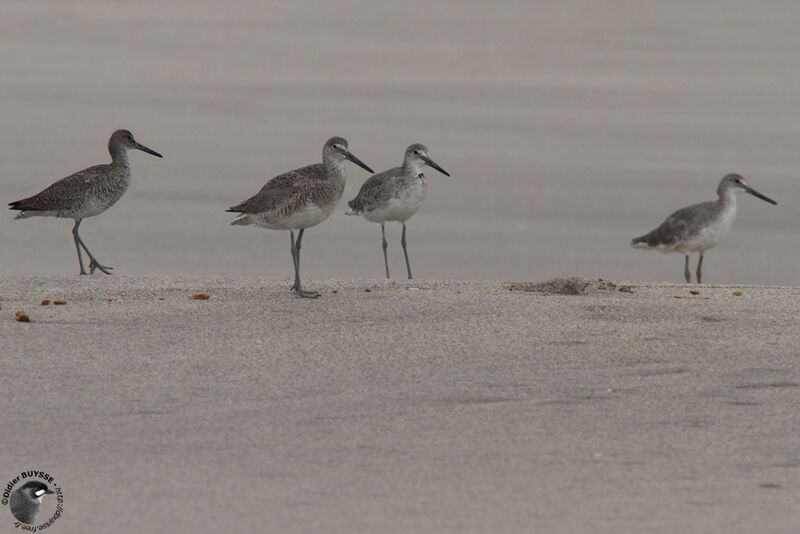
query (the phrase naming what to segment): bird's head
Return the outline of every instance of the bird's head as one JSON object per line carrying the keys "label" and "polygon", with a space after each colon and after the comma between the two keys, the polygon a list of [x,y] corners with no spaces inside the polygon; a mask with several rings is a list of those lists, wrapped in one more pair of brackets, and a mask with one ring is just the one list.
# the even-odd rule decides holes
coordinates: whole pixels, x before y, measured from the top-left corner
{"label": "bird's head", "polygon": [[348,143],[347,140],[341,137],[331,137],[325,144],[323,148],[323,161],[329,161],[331,160],[340,166],[345,160],[351,161],[371,173],[375,172],[349,151]]}
{"label": "bird's head", "polygon": [[45,495],[56,493],[47,486],[47,485],[39,481],[29,481],[22,485],[17,491],[23,495],[31,499],[41,503]]}
{"label": "bird's head", "polygon": [[429,152],[426,146],[420,143],[416,143],[409,146],[406,150],[404,158],[404,165],[411,168],[416,173],[421,172],[422,167],[427,165],[435,169],[445,175],[450,177],[450,174],[433,161],[429,156]]}
{"label": "bird's head", "polygon": [[121,147],[129,150],[132,149],[137,149],[158,157],[163,157],[161,154],[137,142],[130,131],[123,129],[114,132],[109,140],[109,149],[113,154],[114,150],[114,147]]}
{"label": "bird's head", "polygon": [[738,174],[727,174],[721,181],[718,187],[718,193],[721,197],[728,191],[736,192],[743,191],[776,206],[777,202],[748,186],[743,177]]}

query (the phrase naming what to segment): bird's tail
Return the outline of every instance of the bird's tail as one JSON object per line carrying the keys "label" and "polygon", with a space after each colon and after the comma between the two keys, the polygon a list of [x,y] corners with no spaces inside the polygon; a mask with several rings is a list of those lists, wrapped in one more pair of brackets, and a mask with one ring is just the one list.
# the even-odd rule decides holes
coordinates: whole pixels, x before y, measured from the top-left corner
{"label": "bird's tail", "polygon": [[355,199],[348,201],[348,203],[349,209],[344,213],[347,215],[359,215],[361,212],[361,210],[357,208],[356,203],[356,199]]}
{"label": "bird's tail", "polygon": [[648,242],[650,238],[650,233],[642,236],[632,239],[630,246],[634,248],[643,249],[650,248],[650,244]]}
{"label": "bird's tail", "polygon": [[249,214],[245,213],[241,213],[229,224],[234,225],[247,225],[252,224],[252,220],[250,218]]}
{"label": "bird's tail", "polygon": [[21,212],[16,215],[15,219],[27,218],[35,215],[35,211],[27,211],[28,209],[25,205],[25,201],[29,199],[24,199],[15,201],[8,204],[10,210],[18,210]]}

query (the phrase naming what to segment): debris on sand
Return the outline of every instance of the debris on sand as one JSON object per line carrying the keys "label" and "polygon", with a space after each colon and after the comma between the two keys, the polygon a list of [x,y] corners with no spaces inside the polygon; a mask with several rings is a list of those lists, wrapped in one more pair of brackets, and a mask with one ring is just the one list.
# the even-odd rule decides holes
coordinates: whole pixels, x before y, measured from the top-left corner
{"label": "debris on sand", "polygon": [[65,299],[56,299],[54,300],[53,301],[53,305],[65,305],[67,304],[67,300]]}
{"label": "debris on sand", "polygon": [[15,313],[15,317],[16,321],[21,322],[30,322],[30,320],[29,315],[25,312],[21,310]]}
{"label": "debris on sand", "polygon": [[743,292],[739,290],[735,290],[737,291],[733,291],[732,294],[734,296],[742,296],[743,294]]}
{"label": "debris on sand", "polygon": [[630,286],[620,286],[602,279],[591,279],[579,277],[568,277],[566,278],[558,278],[545,282],[536,283],[526,282],[511,283],[508,288],[512,291],[519,291],[563,295],[586,295],[616,291],[628,293],[634,292]]}
{"label": "debris on sand", "polygon": [[51,301],[49,300],[51,299],[43,299],[40,304],[40,305],[45,306],[49,305]]}
{"label": "debris on sand", "polygon": [[211,297],[208,294],[204,293],[199,293],[192,295],[192,299],[199,300],[207,300]]}

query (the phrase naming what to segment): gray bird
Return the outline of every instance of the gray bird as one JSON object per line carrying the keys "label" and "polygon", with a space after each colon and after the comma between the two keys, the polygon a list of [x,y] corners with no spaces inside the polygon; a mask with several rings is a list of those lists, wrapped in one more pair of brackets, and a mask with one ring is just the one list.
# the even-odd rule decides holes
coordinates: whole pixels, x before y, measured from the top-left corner
{"label": "gray bird", "polygon": [[689,268],[689,252],[698,252],[699,256],[696,273],[697,284],[701,283],[704,252],[718,244],[730,230],[736,215],[737,207],[735,193],[743,191],[774,205],[778,203],[751,188],[750,188],[739,174],[728,174],[720,182],[717,189],[718,199],[685,207],[671,214],[659,227],[644,235],[633,239],[630,245],[635,248],[659,250],[664,253],[675,252],[685,253],[685,266],[684,275],[687,283],[691,282],[691,274]]}
{"label": "gray bird", "polygon": [[412,276],[407,249],[406,230],[406,223],[421,206],[426,196],[427,188],[423,167],[427,165],[447,176],[451,175],[430,159],[428,150],[423,144],[411,144],[406,150],[402,166],[376,174],[365,181],[356,197],[347,203],[350,208],[345,214],[350,215],[360,215],[369,221],[381,223],[383,255],[385,263],[386,277],[390,278],[387,251],[388,246],[385,235],[385,221],[398,221],[402,223],[402,231],[401,244],[403,248],[409,280]]}
{"label": "gray bird", "polygon": [[162,158],[160,154],[136,142],[129,130],[118,130],[111,135],[107,146],[113,160],[110,164],[96,165],[80,171],[59,180],[37,194],[27,198],[9,203],[10,209],[21,211],[14,219],[20,219],[35,216],[49,216],[75,219],[75,223],[72,231],[80,266],[81,275],[86,275],[81,249],[85,251],[90,259],[89,269],[93,275],[95,268],[108,275],[110,267],[102,265],[92,254],[79,235],[79,227],[83,218],[95,216],[105,211],[121,198],[130,184],[131,176],[127,153],[128,149],[137,149]]}
{"label": "gray bird", "polygon": [[39,481],[29,481],[12,493],[9,500],[9,503],[12,513],[17,520],[23,523],[33,525],[37,522],[40,514],[42,501],[45,495],[56,493],[49,489],[47,485]]}
{"label": "gray bird", "polygon": [[[347,141],[340,137],[333,137],[324,144],[322,152],[322,163],[312,164],[277,176],[268,181],[256,195],[226,211],[240,213],[230,224],[235,225],[254,225],[264,228],[290,231],[291,249],[295,273],[295,280],[291,289],[296,292],[298,297],[313,298],[319,297],[319,293],[314,291],[304,291],[301,286],[299,271],[299,257],[301,242],[305,229],[321,223],[333,212],[344,190],[346,177],[344,162],[348,160],[358,165],[369,172],[374,172],[349,151]],[[295,242],[294,230],[300,230]]]}

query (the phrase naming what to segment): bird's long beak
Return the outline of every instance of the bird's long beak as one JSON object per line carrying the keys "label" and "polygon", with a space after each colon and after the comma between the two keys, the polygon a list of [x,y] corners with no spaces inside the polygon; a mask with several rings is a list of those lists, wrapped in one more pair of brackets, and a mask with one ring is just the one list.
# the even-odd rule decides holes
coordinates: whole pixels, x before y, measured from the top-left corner
{"label": "bird's long beak", "polygon": [[164,157],[163,156],[157,152],[137,142],[135,142],[134,148],[150,154],[156,156],[160,158]]}
{"label": "bird's long beak", "polygon": [[442,168],[431,159],[428,157],[424,157],[424,162],[429,166],[435,169],[443,174],[447,176],[450,176],[450,174]]}
{"label": "bird's long beak", "polygon": [[56,492],[48,488],[45,492],[45,494],[53,494]]}
{"label": "bird's long beak", "polygon": [[748,186],[744,186],[744,191],[771,204],[775,205],[778,203],[777,202],[760,193],[753,189]]}
{"label": "bird's long beak", "polygon": [[374,171],[360,160],[348,150],[345,154],[345,158],[350,161],[356,164],[369,172],[374,174]]}

